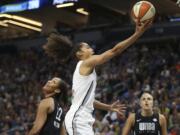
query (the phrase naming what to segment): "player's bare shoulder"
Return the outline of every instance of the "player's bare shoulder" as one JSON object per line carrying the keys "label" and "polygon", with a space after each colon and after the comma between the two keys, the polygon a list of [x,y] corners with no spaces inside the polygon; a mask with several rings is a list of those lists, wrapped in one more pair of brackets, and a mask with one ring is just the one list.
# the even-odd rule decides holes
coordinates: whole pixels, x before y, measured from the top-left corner
{"label": "player's bare shoulder", "polygon": [[130,113],[129,116],[130,119],[135,119],[135,113]]}
{"label": "player's bare shoulder", "polygon": [[45,108],[49,111],[47,112],[51,112],[54,108],[54,101],[52,97],[50,97],[48,98],[42,99],[39,105],[40,108]]}
{"label": "player's bare shoulder", "polygon": [[159,113],[159,117],[160,125],[161,125],[166,122],[166,119],[164,115],[160,114]]}
{"label": "player's bare shoulder", "polygon": [[127,120],[129,123],[130,124],[132,124],[132,126],[135,122],[135,113],[130,113]]}

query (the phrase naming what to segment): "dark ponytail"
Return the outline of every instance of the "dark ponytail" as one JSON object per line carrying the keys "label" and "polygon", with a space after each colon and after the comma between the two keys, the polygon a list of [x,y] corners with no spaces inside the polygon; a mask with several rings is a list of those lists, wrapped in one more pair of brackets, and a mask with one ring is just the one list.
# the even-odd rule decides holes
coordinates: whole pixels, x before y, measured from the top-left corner
{"label": "dark ponytail", "polygon": [[69,104],[68,101],[69,96],[68,98],[68,92],[70,89],[70,87],[65,81],[61,80],[59,85],[58,90],[59,88],[61,92],[60,93],[56,93],[55,96],[55,97],[59,102],[61,106],[64,106]]}

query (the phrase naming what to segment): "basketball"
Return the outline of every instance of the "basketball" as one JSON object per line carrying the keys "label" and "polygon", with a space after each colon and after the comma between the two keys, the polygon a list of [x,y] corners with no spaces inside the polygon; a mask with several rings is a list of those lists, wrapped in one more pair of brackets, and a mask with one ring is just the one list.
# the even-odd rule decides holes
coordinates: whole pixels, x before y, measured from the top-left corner
{"label": "basketball", "polygon": [[136,22],[140,22],[142,23],[146,21],[147,20],[148,20],[152,19],[155,15],[156,11],[155,8],[152,3],[151,3],[147,1],[140,1],[136,3],[133,7],[131,12],[132,14],[132,19]]}

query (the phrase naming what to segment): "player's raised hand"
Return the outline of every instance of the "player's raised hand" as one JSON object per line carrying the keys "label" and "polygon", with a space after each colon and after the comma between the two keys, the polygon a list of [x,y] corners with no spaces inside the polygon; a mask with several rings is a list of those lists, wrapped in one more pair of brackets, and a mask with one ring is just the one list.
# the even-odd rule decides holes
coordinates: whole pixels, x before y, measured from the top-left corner
{"label": "player's raised hand", "polygon": [[122,117],[124,117],[124,114],[126,110],[126,108],[125,104],[121,104],[119,100],[115,101],[115,102],[111,104],[111,109],[110,110],[114,112],[117,112],[118,115]]}
{"label": "player's raised hand", "polygon": [[149,19],[151,20],[148,20],[142,23],[140,22],[136,22],[136,32],[135,30],[136,33],[141,35],[152,25],[153,19]]}

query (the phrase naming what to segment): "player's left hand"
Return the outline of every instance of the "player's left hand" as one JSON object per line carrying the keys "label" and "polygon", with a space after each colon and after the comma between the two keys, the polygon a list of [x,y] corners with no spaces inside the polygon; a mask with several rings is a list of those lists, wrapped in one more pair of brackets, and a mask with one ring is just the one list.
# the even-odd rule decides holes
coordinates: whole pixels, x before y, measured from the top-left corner
{"label": "player's left hand", "polygon": [[111,105],[110,111],[116,112],[119,116],[124,117],[125,116],[124,112],[125,114],[126,108],[125,104],[121,104],[119,100],[118,100],[113,103]]}
{"label": "player's left hand", "polygon": [[138,22],[136,22],[136,31],[135,31],[138,35],[142,35],[146,30],[152,26],[153,20],[154,19],[149,19],[151,20],[148,20],[142,23]]}

